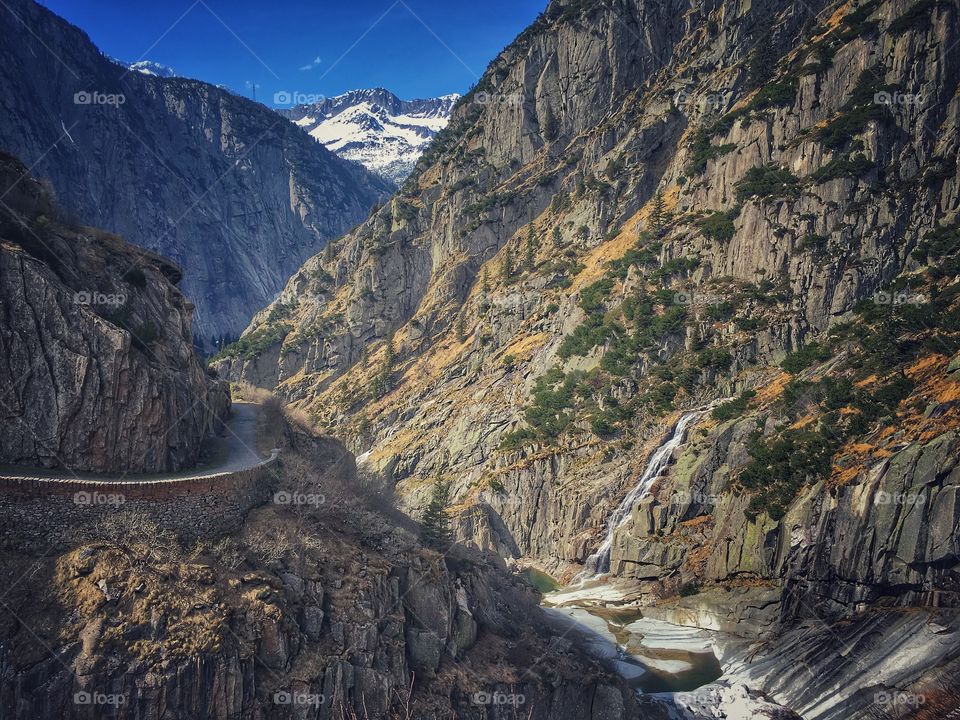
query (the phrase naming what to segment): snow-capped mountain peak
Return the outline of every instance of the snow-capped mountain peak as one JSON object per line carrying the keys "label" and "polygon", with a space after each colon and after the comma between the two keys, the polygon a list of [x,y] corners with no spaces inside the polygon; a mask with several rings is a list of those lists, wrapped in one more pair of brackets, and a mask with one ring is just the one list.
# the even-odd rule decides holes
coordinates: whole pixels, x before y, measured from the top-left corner
{"label": "snow-capped mountain peak", "polygon": [[148,60],[143,60],[127,64],[128,69],[144,74],[167,78],[176,77],[177,73],[174,69],[168,66]]}
{"label": "snow-capped mountain peak", "polygon": [[430,99],[402,100],[385,89],[376,88],[367,90],[356,90],[309,105],[301,105],[281,112],[332,151],[345,158],[358,161],[372,171],[398,184],[402,183],[412,171],[419,157],[432,139],[447,123],[452,110],[460,96],[452,94]]}

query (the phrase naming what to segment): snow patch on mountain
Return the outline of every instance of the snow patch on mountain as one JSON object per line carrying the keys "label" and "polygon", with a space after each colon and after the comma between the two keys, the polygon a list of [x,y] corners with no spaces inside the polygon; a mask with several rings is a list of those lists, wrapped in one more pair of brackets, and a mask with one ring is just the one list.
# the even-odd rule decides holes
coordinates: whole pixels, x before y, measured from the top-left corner
{"label": "snow patch on mountain", "polygon": [[399,185],[411,174],[418,159],[435,135],[447,125],[451,112],[460,95],[452,94],[430,99],[402,100],[388,91],[379,89],[353,91],[312,104],[298,106],[281,112],[333,152],[345,158],[359,162],[373,172]]}

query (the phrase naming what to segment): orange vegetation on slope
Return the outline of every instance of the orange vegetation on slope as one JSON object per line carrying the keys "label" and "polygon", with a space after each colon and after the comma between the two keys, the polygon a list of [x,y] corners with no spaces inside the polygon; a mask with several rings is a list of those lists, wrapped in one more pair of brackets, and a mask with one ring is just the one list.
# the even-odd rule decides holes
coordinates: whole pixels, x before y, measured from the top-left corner
{"label": "orange vegetation on slope", "polygon": [[765,406],[771,403],[780,397],[783,393],[785,386],[792,378],[791,374],[784,372],[780,372],[777,376],[773,378],[767,383],[756,390],[757,394],[756,399],[761,406]]}
{"label": "orange vegetation on slope", "polygon": [[[853,439],[837,452],[838,464],[834,466],[828,485],[833,487],[844,485],[859,476],[866,467],[893,454],[884,445],[919,442],[927,442],[946,432],[960,427],[960,408],[948,404],[960,398],[960,378],[946,374],[949,359],[945,355],[933,354],[921,358],[905,369],[904,373],[915,382],[916,386],[908,399],[902,402],[895,418],[891,423],[872,434],[869,443],[860,438]],[[873,375],[856,385],[861,389],[868,389],[881,381]],[[939,417],[928,416],[926,408],[937,405],[945,407]]]}
{"label": "orange vegetation on slope", "polygon": [[[597,246],[588,254],[579,260],[585,267],[576,277],[571,288],[571,292],[576,292],[599,279],[606,273],[608,263],[624,256],[635,244],[641,228],[646,225],[653,210],[653,199],[651,199],[637,213],[624,223],[616,237]],[[679,185],[672,185],[663,195],[665,209],[670,213],[677,205],[680,189]]]}

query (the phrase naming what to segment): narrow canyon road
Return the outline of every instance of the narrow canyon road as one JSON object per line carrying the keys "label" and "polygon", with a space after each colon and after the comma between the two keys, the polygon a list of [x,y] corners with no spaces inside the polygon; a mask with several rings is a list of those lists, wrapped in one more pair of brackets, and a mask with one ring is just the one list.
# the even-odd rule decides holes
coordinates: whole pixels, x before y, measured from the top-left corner
{"label": "narrow canyon road", "polygon": [[191,476],[216,474],[224,472],[234,472],[256,466],[265,460],[257,452],[256,428],[257,424],[258,406],[254,403],[234,402],[231,407],[231,416],[222,437],[217,440],[226,444],[226,455],[220,463],[213,463],[210,468],[200,473],[191,473]]}
{"label": "narrow canyon road", "polygon": [[254,467],[271,459],[273,454],[263,457],[257,451],[257,421],[259,405],[247,402],[234,402],[231,407],[231,416],[223,433],[209,443],[209,461],[199,464],[194,468],[173,473],[131,474],[118,473],[110,474],[75,472],[61,468],[35,468],[9,465],[0,467],[0,478],[33,477],[55,480],[86,480],[102,482],[139,482],[184,479],[213,476],[218,474],[236,472]]}

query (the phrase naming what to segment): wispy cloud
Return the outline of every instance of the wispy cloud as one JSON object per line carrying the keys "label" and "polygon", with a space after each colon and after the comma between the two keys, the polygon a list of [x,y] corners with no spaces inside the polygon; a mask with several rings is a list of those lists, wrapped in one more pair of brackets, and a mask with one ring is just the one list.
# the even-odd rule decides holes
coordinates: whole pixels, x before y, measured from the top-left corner
{"label": "wispy cloud", "polygon": [[313,61],[306,65],[300,67],[299,69],[302,71],[308,71],[312,70],[317,67],[322,63],[322,60],[318,55]]}

